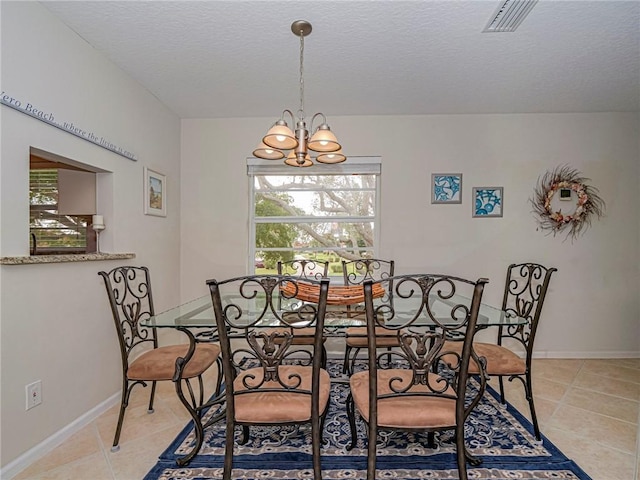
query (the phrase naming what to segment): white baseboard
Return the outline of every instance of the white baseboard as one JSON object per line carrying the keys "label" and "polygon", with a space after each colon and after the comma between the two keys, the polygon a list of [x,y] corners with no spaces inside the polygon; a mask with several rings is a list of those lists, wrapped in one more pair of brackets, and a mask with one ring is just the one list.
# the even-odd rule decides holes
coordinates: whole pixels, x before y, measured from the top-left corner
{"label": "white baseboard", "polygon": [[575,359],[610,359],[633,358],[640,358],[640,351],[582,351],[578,352],[574,351],[541,351],[539,352],[534,352],[534,358]]}
{"label": "white baseboard", "polygon": [[57,447],[70,437],[92,422],[102,414],[113,406],[119,404],[121,393],[116,393],[86,413],[69,424],[3,467],[0,471],[0,479],[9,480],[39,459]]}

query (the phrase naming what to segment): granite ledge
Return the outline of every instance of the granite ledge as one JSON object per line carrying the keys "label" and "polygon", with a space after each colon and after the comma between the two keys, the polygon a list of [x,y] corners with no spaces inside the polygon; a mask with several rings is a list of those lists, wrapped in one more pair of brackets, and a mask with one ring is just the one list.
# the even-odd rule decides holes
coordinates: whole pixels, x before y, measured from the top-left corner
{"label": "granite ledge", "polygon": [[54,263],[77,262],[113,260],[131,259],[137,256],[133,253],[92,253],[88,254],[53,255],[20,256],[12,257],[0,257],[0,265],[16,265],[37,264]]}

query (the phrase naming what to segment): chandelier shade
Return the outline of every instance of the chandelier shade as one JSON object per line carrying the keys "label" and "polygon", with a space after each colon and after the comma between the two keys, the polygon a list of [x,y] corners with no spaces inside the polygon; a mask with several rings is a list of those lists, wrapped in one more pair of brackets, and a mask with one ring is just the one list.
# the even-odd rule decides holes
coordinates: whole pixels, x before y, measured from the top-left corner
{"label": "chandelier shade", "polygon": [[[324,114],[316,113],[312,118],[308,129],[304,113],[304,72],[303,68],[304,48],[304,37],[310,34],[312,30],[311,24],[304,20],[297,20],[291,24],[291,31],[300,38],[300,106],[296,116],[288,109],[284,110],[282,116],[269,130],[253,153],[256,157],[269,160],[278,160],[286,157],[285,164],[296,167],[307,167],[314,164],[310,151],[317,152],[316,160],[321,163],[339,163],[346,160],[346,156],[342,153],[340,144],[327,123]],[[309,132],[313,130],[314,121],[321,116],[321,123],[309,139]],[[285,120],[286,115],[290,116],[294,131],[290,128]]]}
{"label": "chandelier shade", "polygon": [[341,152],[343,151],[339,150],[334,152],[329,152],[323,153],[317,156],[316,160],[321,163],[328,164],[335,164],[343,162],[346,160],[346,156]]}
{"label": "chandelier shade", "polygon": [[328,125],[324,124],[318,128],[309,141],[308,148],[317,152],[331,152],[340,150],[341,146],[338,142],[335,136],[331,131]]}
{"label": "chandelier shade", "polygon": [[298,145],[295,135],[284,120],[279,120],[267,133],[263,139],[263,143],[273,148],[285,150],[296,148]]}
{"label": "chandelier shade", "polygon": [[313,165],[312,161],[309,154],[307,154],[304,156],[302,161],[299,161],[298,157],[294,151],[291,151],[287,157],[284,163],[290,166],[297,167],[309,167]]}
{"label": "chandelier shade", "polygon": [[261,142],[259,146],[253,151],[253,155],[259,158],[270,160],[278,160],[284,158],[285,156],[283,152],[279,150],[269,146]]}

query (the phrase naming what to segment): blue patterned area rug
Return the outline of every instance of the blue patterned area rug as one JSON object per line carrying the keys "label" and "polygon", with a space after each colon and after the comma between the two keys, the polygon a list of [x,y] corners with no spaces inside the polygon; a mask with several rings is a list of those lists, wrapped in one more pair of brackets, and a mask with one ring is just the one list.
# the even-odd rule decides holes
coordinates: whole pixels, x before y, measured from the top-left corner
{"label": "blue patterned area rug", "polygon": [[[531,423],[510,405],[501,405],[497,393],[489,387],[483,398],[466,423],[466,438],[471,453],[481,457],[483,461],[479,467],[469,467],[469,479],[570,479],[591,480],[586,473],[544,437],[542,442],[536,442]],[[313,479],[309,426],[285,426],[281,427],[250,427],[250,441],[242,446],[235,444],[233,479]],[[436,434],[436,448],[428,448],[426,435],[398,432],[379,432],[378,444],[377,478],[410,480],[417,479],[457,479],[455,444],[450,432]],[[349,452],[345,447],[351,442],[345,404],[349,386],[344,384],[333,384],[330,409],[325,423],[324,438],[327,443],[322,450],[322,479],[361,479],[366,477],[366,437],[364,423],[358,419],[358,446]],[[190,451],[194,436],[192,425],[187,425],[165,452],[161,454],[158,462],[143,480],[200,480],[221,478],[224,455],[224,423],[220,422],[206,430],[203,447],[187,467],[178,467],[174,460]],[[340,376],[341,367],[337,361],[330,361],[328,368],[332,376]],[[470,394],[475,393],[477,385],[473,384]]]}

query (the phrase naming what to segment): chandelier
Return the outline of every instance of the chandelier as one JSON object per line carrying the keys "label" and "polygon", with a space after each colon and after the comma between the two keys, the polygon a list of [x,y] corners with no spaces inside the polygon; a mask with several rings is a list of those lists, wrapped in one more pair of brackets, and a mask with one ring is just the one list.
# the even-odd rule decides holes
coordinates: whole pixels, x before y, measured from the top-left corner
{"label": "chandelier", "polygon": [[[332,132],[323,113],[317,113],[312,117],[309,130],[305,121],[304,108],[304,72],[303,68],[304,46],[304,37],[310,34],[312,30],[311,24],[304,20],[297,20],[291,24],[292,33],[300,38],[300,106],[296,118],[291,110],[285,109],[280,119],[274,124],[263,138],[259,146],[253,151],[253,155],[259,158],[270,160],[277,160],[285,158],[285,164],[296,167],[307,167],[313,165],[311,152],[316,155],[314,159],[318,162],[328,164],[340,163],[347,159],[341,152],[341,146]],[[309,138],[309,132],[313,130],[314,121],[318,118],[322,119],[313,134]],[[285,119],[288,116],[295,127],[295,132],[290,129]]]}

